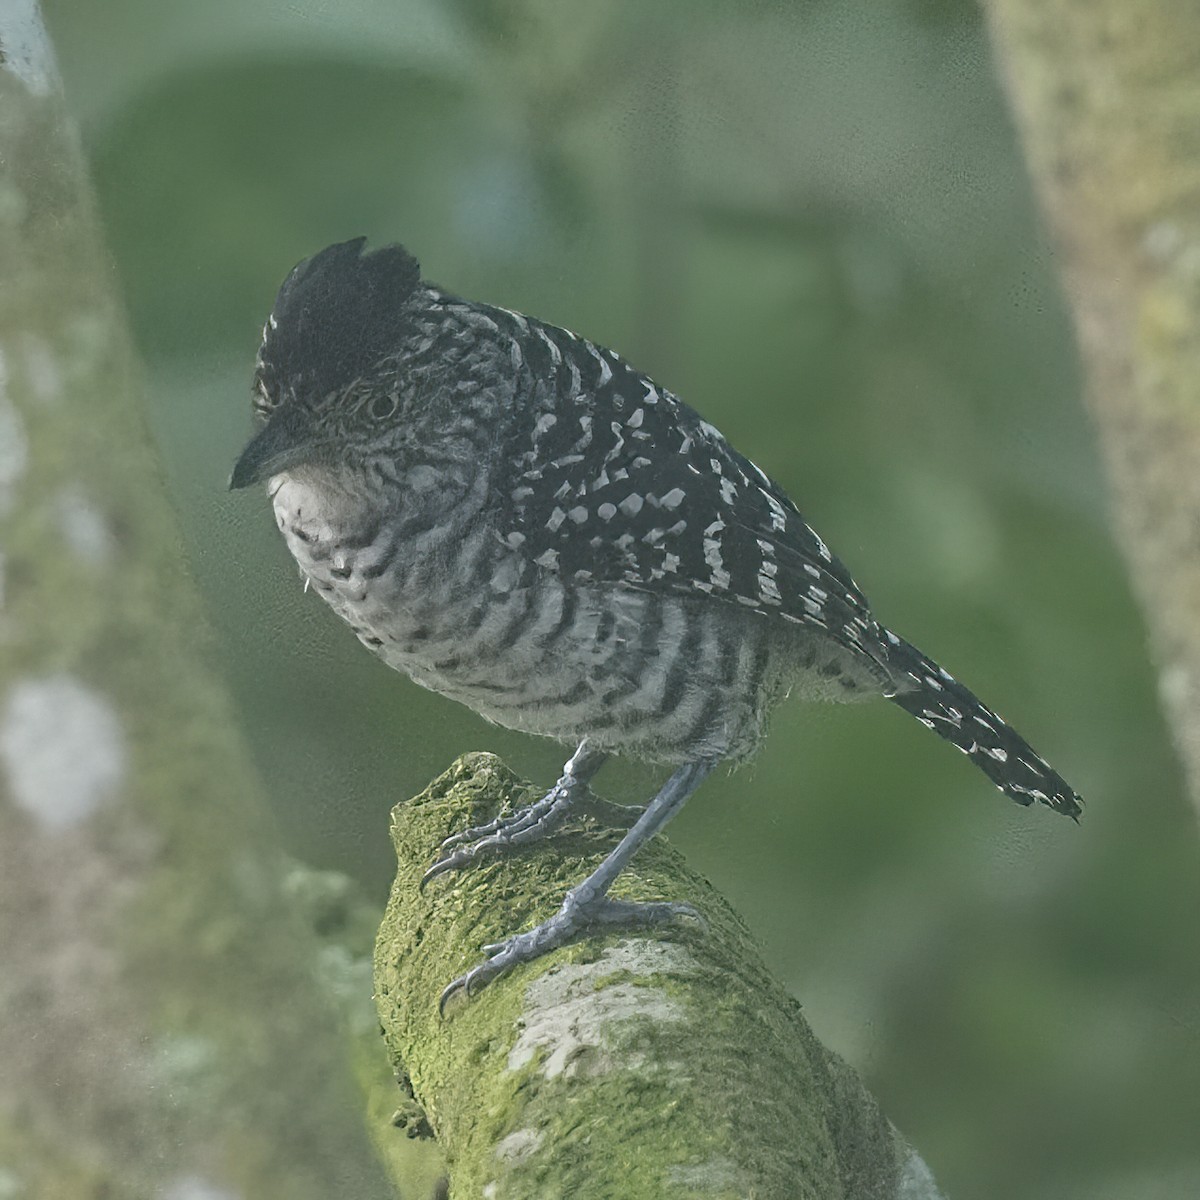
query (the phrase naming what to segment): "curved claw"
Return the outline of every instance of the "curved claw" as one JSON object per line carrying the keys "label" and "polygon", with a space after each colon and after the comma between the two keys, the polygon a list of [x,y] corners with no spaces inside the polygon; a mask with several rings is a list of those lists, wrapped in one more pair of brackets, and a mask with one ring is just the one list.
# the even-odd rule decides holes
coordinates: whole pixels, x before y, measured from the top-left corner
{"label": "curved claw", "polygon": [[418,884],[418,890],[423,891],[426,885],[433,879],[444,873],[461,867],[471,860],[473,854],[470,850],[462,849],[438,859],[424,872]]}
{"label": "curved claw", "polygon": [[454,979],[441,993],[438,1004],[439,1016],[444,1019],[446,1015],[447,1006],[460,991],[465,993],[468,999],[469,995],[466,975]]}
{"label": "curved claw", "polygon": [[438,1001],[439,1016],[445,1018],[448,1005],[461,993],[465,1000],[469,1000],[511,964],[500,964],[496,962],[497,955],[478,965],[454,980],[443,989]]}
{"label": "curved claw", "polygon": [[440,850],[444,853],[458,846],[496,833],[504,825],[505,818],[497,817],[483,825],[465,829],[444,839],[440,845]]}

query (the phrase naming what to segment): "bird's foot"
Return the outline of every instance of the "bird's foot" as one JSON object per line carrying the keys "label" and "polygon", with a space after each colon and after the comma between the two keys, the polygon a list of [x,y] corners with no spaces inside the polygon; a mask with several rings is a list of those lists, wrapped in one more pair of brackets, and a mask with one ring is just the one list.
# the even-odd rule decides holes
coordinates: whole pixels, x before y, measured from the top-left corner
{"label": "bird's foot", "polygon": [[490,822],[460,832],[446,839],[441,845],[439,858],[424,874],[420,883],[421,888],[437,876],[468,864],[483,852],[524,845],[544,838],[560,823],[578,797],[586,793],[587,784],[608,756],[604,752],[592,749],[585,738],[565,766],[562,775],[551,790],[538,801],[507,816],[498,817]]}
{"label": "bird's foot", "polygon": [[583,899],[576,888],[568,894],[559,912],[533,929],[484,946],[485,960],[449,984],[442,993],[439,1002],[439,1011],[444,1015],[450,1002],[459,996],[471,998],[500,975],[518,964],[531,961],[574,940],[578,934],[596,928],[627,928],[653,926],[686,918],[704,925],[704,919],[692,905],[678,902],[636,902],[613,899],[603,895]]}
{"label": "bird's foot", "polygon": [[465,866],[484,853],[524,845],[544,838],[561,822],[582,786],[578,780],[565,775],[544,797],[532,804],[482,825],[466,829],[446,839],[440,846],[440,856],[425,872],[420,882],[421,888],[439,875]]}

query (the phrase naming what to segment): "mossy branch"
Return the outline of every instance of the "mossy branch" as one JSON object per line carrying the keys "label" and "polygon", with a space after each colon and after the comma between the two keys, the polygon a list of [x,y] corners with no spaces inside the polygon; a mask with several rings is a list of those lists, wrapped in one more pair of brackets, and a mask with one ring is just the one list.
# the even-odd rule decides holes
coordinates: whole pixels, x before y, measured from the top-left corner
{"label": "mossy branch", "polygon": [[405,1071],[451,1166],[451,1197],[681,1200],[696,1197],[768,1200],[876,1200],[938,1196],[927,1169],[897,1134],[851,1069],[817,1042],[794,999],[772,978],[741,921],[722,898],[661,837],[644,847],[613,891],[627,899],[688,899],[708,924],[593,936],[506,975],[441,1018],[436,1001],[443,986],[479,959],[481,946],[549,914],[567,889],[591,870],[619,836],[612,807],[594,801],[555,836],[529,849],[485,860],[420,892],[418,882],[442,838],[528,800],[531,789],[490,754],[465,755],[421,795],[394,808],[392,831],[400,865],[375,950],[378,1011],[395,1065]]}

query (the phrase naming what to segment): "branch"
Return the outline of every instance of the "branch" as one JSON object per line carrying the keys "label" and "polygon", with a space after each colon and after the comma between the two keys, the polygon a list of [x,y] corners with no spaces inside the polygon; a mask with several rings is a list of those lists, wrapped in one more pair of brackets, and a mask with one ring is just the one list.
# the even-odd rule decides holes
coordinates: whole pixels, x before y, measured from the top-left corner
{"label": "branch", "polygon": [[[737,914],[660,837],[644,848],[616,886],[626,899],[685,898],[702,912],[708,927],[594,936],[510,973],[440,1019],[436,1001],[443,985],[479,959],[481,945],[532,921],[597,863],[618,835],[593,814],[529,852],[493,858],[418,891],[418,881],[442,838],[520,803],[528,788],[490,754],[467,754],[419,796],[394,808],[392,833],[400,862],[376,949],[376,1000],[393,1060],[410,1076],[415,1095],[449,1158],[453,1196],[528,1197],[747,1197],[763,1200],[937,1200],[929,1171],[885,1119],[850,1067],[818,1043],[795,1002],[769,974]],[[612,807],[592,801],[590,808],[612,817]]]}
{"label": "branch", "polygon": [[988,13],[1034,179],[1056,237],[1088,381],[1087,396],[1108,461],[1118,530],[1158,658],[1161,696],[1189,776],[1192,799],[1200,812],[1200,555],[1196,553],[1200,514],[1200,160],[1195,133],[1200,126],[1200,89],[1196,84],[1200,6],[1161,0],[989,0]]}

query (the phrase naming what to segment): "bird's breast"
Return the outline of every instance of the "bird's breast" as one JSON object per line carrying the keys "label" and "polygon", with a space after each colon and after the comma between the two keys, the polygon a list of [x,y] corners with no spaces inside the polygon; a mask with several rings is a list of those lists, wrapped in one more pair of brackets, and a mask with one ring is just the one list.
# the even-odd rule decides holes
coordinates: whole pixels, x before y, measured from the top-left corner
{"label": "bird's breast", "polygon": [[510,556],[479,524],[457,521],[455,512],[427,506],[408,511],[321,486],[299,474],[273,478],[270,491],[276,522],[307,583],[352,627],[361,641],[391,665],[438,691],[450,691],[470,669],[464,655],[452,652],[466,641],[476,642],[499,593],[509,593],[517,583]]}
{"label": "bird's breast", "polygon": [[498,724],[565,739],[589,736],[597,745],[650,758],[674,759],[746,753],[757,739],[775,677],[770,624],[735,609],[614,586],[570,584],[512,552],[485,520],[454,526],[434,521],[422,527],[364,517],[298,479],[272,480],[272,499],[279,527],[304,576],[375,654],[425,687],[456,700]]}

